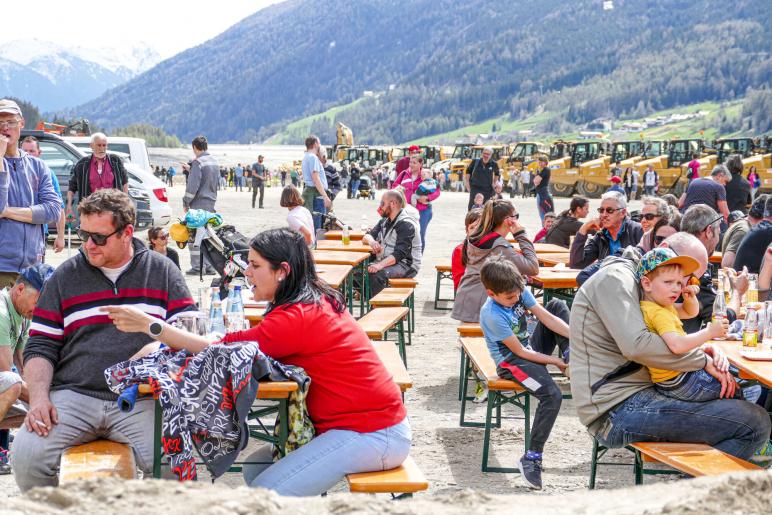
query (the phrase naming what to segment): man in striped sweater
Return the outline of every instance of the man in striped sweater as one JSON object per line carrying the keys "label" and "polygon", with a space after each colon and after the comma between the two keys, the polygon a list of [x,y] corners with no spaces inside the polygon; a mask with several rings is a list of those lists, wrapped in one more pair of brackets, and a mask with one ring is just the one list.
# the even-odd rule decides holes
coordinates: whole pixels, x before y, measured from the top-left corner
{"label": "man in striped sweater", "polygon": [[147,472],[152,469],[154,404],[151,399],[139,400],[130,413],[118,411],[115,395],[108,389],[104,375],[104,369],[129,358],[153,339],[144,334],[119,332],[102,308],[114,305],[133,305],[161,320],[173,321],[179,313],[196,308],[179,269],[162,255],[150,251],[133,235],[136,212],[128,195],[116,189],[104,189],[93,193],[79,204],[80,226],[78,233],[83,243],[79,254],[63,263],[44,287],[34,313],[28,342],[24,351],[24,377],[29,389],[30,407],[25,423],[15,439],[12,451],[12,464],[18,486],[23,491],[36,486],[57,485],[56,471],[62,451],[68,447],[103,438],[132,445],[139,468]]}

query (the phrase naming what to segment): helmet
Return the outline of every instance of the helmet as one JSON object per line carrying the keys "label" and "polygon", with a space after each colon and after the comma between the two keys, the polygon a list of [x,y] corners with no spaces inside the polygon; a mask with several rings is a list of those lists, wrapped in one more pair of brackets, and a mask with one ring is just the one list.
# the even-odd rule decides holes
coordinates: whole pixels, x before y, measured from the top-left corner
{"label": "helmet", "polygon": [[180,249],[184,249],[189,239],[190,235],[188,227],[179,222],[175,222],[170,226],[169,230],[169,234],[171,238],[175,241]]}

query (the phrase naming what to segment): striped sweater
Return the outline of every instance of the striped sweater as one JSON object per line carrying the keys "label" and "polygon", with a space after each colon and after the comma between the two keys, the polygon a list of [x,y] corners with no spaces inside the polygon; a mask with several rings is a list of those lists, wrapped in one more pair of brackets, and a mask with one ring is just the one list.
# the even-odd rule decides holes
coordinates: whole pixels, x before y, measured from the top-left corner
{"label": "striped sweater", "polygon": [[105,313],[100,312],[99,308],[112,305],[133,305],[154,317],[171,322],[181,312],[195,309],[195,305],[181,272],[169,259],[158,253],[149,251],[140,240],[134,239],[134,256],[130,264],[114,283],[107,278],[100,269],[92,266],[82,252],[60,265],[45,286],[35,309],[28,342],[24,351],[24,363],[34,357],[41,357],[49,361],[54,368],[51,390],[67,389],[104,400],[114,400],[118,397],[109,390],[104,378],[104,369],[128,359],[153,339],[143,333],[125,333],[118,330]]}

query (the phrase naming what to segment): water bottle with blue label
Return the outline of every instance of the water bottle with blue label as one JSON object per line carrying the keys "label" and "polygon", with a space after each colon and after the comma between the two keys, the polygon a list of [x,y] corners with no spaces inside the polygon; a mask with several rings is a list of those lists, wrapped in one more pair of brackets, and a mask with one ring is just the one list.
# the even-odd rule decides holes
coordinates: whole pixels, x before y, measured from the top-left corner
{"label": "water bottle with blue label", "polygon": [[217,333],[224,336],[227,332],[225,325],[222,307],[222,302],[220,301],[219,296],[212,302],[212,309],[210,317],[210,333]]}
{"label": "water bottle with blue label", "polygon": [[239,331],[244,329],[244,308],[240,284],[236,285],[229,293],[227,311],[228,327],[229,331]]}

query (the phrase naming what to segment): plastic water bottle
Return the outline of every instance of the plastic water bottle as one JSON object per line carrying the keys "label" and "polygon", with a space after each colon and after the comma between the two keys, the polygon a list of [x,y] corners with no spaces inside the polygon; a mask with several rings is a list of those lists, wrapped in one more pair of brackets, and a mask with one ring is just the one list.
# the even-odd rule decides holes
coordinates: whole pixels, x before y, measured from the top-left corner
{"label": "plastic water bottle", "polygon": [[225,325],[223,314],[222,305],[218,295],[217,299],[212,301],[212,314],[210,317],[210,333],[217,333],[224,336],[227,332]]}
{"label": "plastic water bottle", "polygon": [[228,302],[227,311],[228,327],[230,331],[241,331],[244,327],[244,308],[241,290],[241,286],[237,285],[230,291]]}
{"label": "plastic water bottle", "polygon": [[214,316],[214,307],[215,301],[221,302],[221,300],[219,292],[219,288],[215,287],[211,287],[211,296],[209,306],[209,318],[211,322]]}
{"label": "plastic water bottle", "polygon": [[368,222],[367,217],[366,215],[362,215],[361,219],[361,223],[360,228],[362,232],[366,232],[368,229]]}
{"label": "plastic water bottle", "polygon": [[344,225],[342,232],[342,244],[345,245],[349,245],[350,243],[350,234],[348,225]]}

